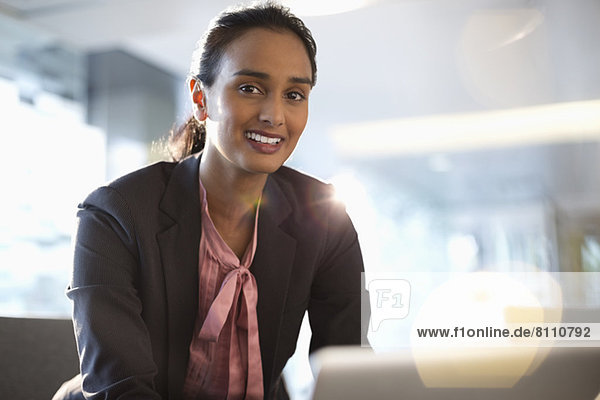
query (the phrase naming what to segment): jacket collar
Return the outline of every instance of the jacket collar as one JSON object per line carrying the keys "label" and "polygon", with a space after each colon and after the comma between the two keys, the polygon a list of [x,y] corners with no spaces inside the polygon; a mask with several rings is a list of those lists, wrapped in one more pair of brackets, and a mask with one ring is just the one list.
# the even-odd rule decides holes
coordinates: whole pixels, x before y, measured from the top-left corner
{"label": "jacket collar", "polygon": [[159,207],[165,216],[165,230],[157,234],[157,241],[159,246],[165,282],[168,329],[168,378],[169,398],[181,398],[183,385],[186,374],[190,343],[196,317],[198,304],[198,248],[200,237],[200,202],[198,176],[199,156],[192,156],[176,164],[168,181]]}
{"label": "jacket collar", "polygon": [[284,354],[278,354],[281,326],[284,309],[286,302],[291,272],[294,264],[296,249],[296,239],[286,227],[292,208],[282,189],[281,182],[274,177],[277,172],[268,176],[263,195],[258,224],[258,243],[253,262],[250,269],[256,278],[258,289],[258,300],[257,311],[263,370],[265,396],[267,397],[272,385],[278,380],[279,365],[286,362],[280,358]]}
{"label": "jacket collar", "polygon": [[[169,398],[180,398],[189,358],[189,349],[198,307],[198,249],[200,238],[200,203],[198,177],[200,153],[184,160],[176,165],[167,184],[160,208],[167,217],[168,228],[157,235],[166,286],[169,351]],[[290,276],[295,256],[296,239],[285,231],[285,221],[292,212],[292,208],[281,186],[282,182],[274,178],[276,172],[268,177],[263,192],[258,224],[258,241],[255,256],[250,269],[257,281],[259,294],[257,310],[265,389],[265,394],[270,390],[270,386],[277,378],[274,374],[276,351]]]}

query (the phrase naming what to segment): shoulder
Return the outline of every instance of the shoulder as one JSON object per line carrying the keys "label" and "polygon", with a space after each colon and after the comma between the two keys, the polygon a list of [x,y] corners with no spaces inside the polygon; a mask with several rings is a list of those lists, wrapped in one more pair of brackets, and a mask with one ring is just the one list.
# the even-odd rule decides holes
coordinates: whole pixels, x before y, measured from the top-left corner
{"label": "shoulder", "polygon": [[325,201],[332,201],[335,195],[334,186],[310,175],[292,168],[283,166],[272,174],[272,178],[276,181],[290,202],[293,202],[292,206],[298,206],[310,204],[313,205],[316,203],[321,204]]}
{"label": "shoulder", "polygon": [[167,184],[173,171],[178,164],[174,162],[157,162],[127,174],[110,182],[106,186],[115,190],[125,195],[131,193],[148,193],[156,190],[161,191]]}
{"label": "shoulder", "polygon": [[157,205],[161,198],[172,174],[177,164],[173,162],[158,162],[139,169],[107,183],[90,193],[80,207],[93,206],[104,208],[125,208],[150,206],[150,204]]}
{"label": "shoulder", "polygon": [[292,219],[298,226],[318,230],[335,230],[348,228],[350,221],[346,212],[344,204],[337,199],[334,186],[307,174],[288,167],[282,167],[271,176],[281,189],[292,210]]}
{"label": "shoulder", "polygon": [[296,238],[298,244],[307,255],[313,249],[319,249],[320,255],[320,265],[329,265],[341,255],[350,251],[352,262],[361,262],[357,233],[343,203],[337,199],[333,185],[301,172],[287,167],[283,167],[271,175],[281,189],[291,207],[290,217],[283,226],[286,231]]}
{"label": "shoulder", "polygon": [[308,185],[326,186],[329,185],[318,178],[311,175],[293,168],[285,166],[283,166],[271,175],[276,179],[284,181],[291,181],[301,183]]}

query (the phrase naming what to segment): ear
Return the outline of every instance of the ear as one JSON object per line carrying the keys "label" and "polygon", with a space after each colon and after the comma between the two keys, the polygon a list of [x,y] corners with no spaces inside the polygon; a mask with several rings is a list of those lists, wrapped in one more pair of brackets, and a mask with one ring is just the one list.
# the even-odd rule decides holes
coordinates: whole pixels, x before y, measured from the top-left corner
{"label": "ear", "polygon": [[200,81],[194,79],[190,79],[189,83],[189,87],[191,95],[192,101],[194,104],[194,114],[198,121],[203,121],[207,119],[205,96]]}

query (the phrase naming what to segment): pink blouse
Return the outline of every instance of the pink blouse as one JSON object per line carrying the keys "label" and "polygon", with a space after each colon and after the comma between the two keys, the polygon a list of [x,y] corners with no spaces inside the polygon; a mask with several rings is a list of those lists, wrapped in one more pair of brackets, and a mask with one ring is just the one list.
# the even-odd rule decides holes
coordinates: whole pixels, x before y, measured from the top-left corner
{"label": "pink blouse", "polygon": [[223,240],[216,229],[209,215],[205,189],[200,181],[201,213],[201,238],[199,248],[199,303],[193,338],[190,347],[190,357],[183,391],[185,399],[263,399],[263,380],[256,309],[258,295],[256,281],[249,269],[255,253],[257,238],[258,206],[256,211],[253,236],[241,261]]}

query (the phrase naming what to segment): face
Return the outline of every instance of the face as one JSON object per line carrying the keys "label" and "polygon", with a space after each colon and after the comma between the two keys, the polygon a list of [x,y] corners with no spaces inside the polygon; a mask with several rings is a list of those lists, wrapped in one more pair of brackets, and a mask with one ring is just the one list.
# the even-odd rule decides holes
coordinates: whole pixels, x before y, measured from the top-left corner
{"label": "face", "polygon": [[207,123],[207,137],[203,159],[219,163],[218,168],[230,168],[248,173],[268,174],[277,170],[291,154],[296,146],[306,124],[308,115],[308,98],[311,88],[311,67],[306,50],[302,42],[294,33],[286,31],[279,32],[261,28],[255,28],[246,32],[227,47],[220,64],[220,70],[213,85],[204,89]]}

